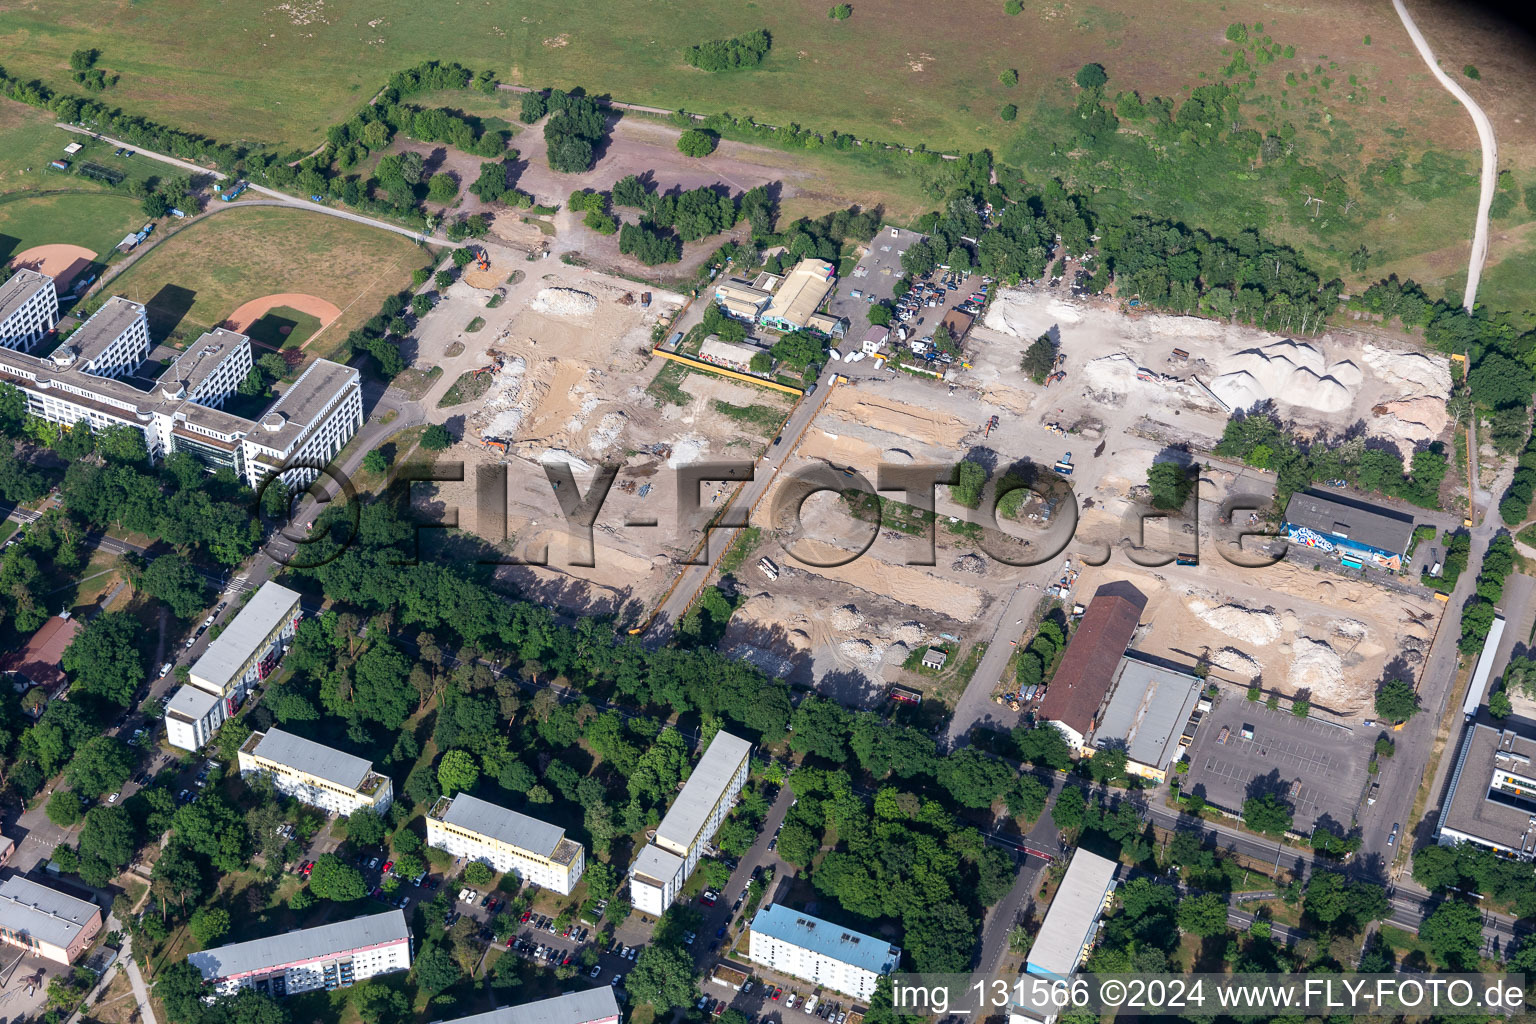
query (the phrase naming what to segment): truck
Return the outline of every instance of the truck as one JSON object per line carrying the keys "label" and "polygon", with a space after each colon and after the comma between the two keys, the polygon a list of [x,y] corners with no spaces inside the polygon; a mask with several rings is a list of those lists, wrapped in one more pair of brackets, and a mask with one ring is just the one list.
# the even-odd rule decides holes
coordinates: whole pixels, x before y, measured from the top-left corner
{"label": "truck", "polygon": [[1224,726],[1218,736],[1217,741],[1218,745],[1225,745],[1227,742],[1230,735],[1230,727]]}
{"label": "truck", "polygon": [[763,573],[771,580],[776,580],[779,575],[779,569],[773,561],[765,556],[758,561],[758,566]]}
{"label": "truck", "polygon": [[1074,468],[1071,461],[1072,457],[1071,452],[1066,452],[1061,459],[1056,462],[1053,468],[1057,473],[1066,476],[1072,475]]}

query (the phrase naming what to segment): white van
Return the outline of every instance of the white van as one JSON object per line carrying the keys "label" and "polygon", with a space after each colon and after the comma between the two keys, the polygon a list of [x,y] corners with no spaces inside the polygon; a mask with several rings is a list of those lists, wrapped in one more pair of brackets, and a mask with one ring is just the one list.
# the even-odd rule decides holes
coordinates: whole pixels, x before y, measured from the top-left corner
{"label": "white van", "polygon": [[839,350],[835,348],[829,350],[829,356],[834,361],[841,361],[843,357]]}

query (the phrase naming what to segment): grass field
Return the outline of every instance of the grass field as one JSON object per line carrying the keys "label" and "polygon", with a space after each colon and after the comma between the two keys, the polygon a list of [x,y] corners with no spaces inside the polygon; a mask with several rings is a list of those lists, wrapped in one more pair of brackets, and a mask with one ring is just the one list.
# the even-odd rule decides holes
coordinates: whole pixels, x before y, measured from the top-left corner
{"label": "grass field", "polygon": [[[242,303],[273,293],[304,292],[331,301],[343,310],[341,318],[311,345],[310,354],[324,356],[341,344],[349,332],[377,312],[383,297],[408,285],[413,269],[428,262],[422,250],[402,236],[327,216],[298,211],[256,207],[235,208],[199,222],[170,237],[112,282],[105,291],[147,303],[154,338],[169,337],[182,344],[224,319]],[[296,331],[301,328],[302,314],[293,313]]]}
{"label": "grass field", "polygon": [[244,331],[254,342],[279,349],[301,349],[309,338],[322,328],[318,318],[287,306],[278,306],[270,310]]}
{"label": "grass field", "polygon": [[104,259],[130,230],[136,230],[146,222],[139,202],[125,195],[91,191],[81,191],[62,194],[0,196],[0,262],[6,261],[18,253],[34,246],[55,243],[66,243],[84,246],[98,254],[98,259]]}

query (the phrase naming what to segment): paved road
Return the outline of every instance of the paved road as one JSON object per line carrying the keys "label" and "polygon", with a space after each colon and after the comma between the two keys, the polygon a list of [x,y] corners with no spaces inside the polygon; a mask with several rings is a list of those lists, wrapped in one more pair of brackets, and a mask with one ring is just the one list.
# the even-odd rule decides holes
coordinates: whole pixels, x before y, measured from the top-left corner
{"label": "paved road", "polygon": [[945,741],[950,750],[963,745],[972,729],[977,726],[987,726],[1006,732],[1021,721],[1023,713],[1013,711],[1005,705],[996,705],[992,700],[1014,647],[1023,637],[1032,620],[1034,610],[1043,597],[1041,591],[1021,585],[1009,596],[987,650],[956,706],[948,725]]}
{"label": "paved road", "polygon": [[1480,278],[1487,254],[1489,213],[1496,185],[1497,167],[1497,151],[1495,138],[1490,120],[1466,90],[1442,68],[1422,33],[1416,25],[1402,0],[1393,0],[1395,10],[1421,56],[1435,77],[1467,110],[1474,122],[1479,138],[1482,156],[1480,192],[1467,280],[1464,293],[1464,306],[1469,312],[1473,309]]}
{"label": "paved road", "polygon": [[[249,189],[269,196],[280,202],[262,205],[280,205],[324,214],[403,235],[423,245],[435,245],[456,248],[467,243],[456,243],[422,234],[405,227],[326,205],[298,198],[265,186],[250,183]],[[56,126],[67,131],[96,138],[115,146],[131,149],[138,154],[198,175],[208,175],[219,181],[229,180],[229,176],[220,171],[154,151],[75,125],[56,121]],[[250,205],[251,201],[241,201],[239,205]]]}

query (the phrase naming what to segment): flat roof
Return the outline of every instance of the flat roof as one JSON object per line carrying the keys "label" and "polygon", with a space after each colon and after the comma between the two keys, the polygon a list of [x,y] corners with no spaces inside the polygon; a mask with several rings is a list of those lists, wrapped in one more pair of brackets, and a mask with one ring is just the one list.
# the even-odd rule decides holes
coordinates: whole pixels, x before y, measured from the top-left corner
{"label": "flat roof", "polygon": [[221,692],[239,675],[259,644],[284,622],[299,601],[299,593],[271,581],[264,583],[228,624],[191,668],[191,677]]}
{"label": "flat roof", "polygon": [[630,872],[631,876],[652,882],[660,887],[676,877],[685,862],[682,858],[653,844],[647,844],[640,852],[632,864]]}
{"label": "flat roof", "polygon": [[547,859],[551,858],[564,835],[564,830],[556,826],[464,793],[458,793],[438,817],[442,821],[497,840]]}
{"label": "flat roof", "polygon": [[730,362],[749,363],[757,354],[766,350],[747,344],[726,342],[721,340],[714,334],[705,339],[701,345],[700,354],[701,358]]}
{"label": "flat roof", "polygon": [[89,362],[101,354],[110,344],[127,331],[137,320],[146,315],[144,306],[121,296],[113,295],[90,318],[67,339],[66,344],[77,352],[81,364]]}
{"label": "flat roof", "polygon": [[1505,618],[1501,615],[1495,614],[1471,679],[1464,702],[1463,714],[1470,717],[1475,715],[1484,698],[1505,626]]}
{"label": "flat roof", "polygon": [[10,932],[27,934],[58,947],[68,947],[90,921],[102,913],[96,904],[74,897],[20,875],[14,875],[0,884],[0,927]]}
{"label": "flat roof", "polygon": [[20,675],[35,685],[50,687],[61,685],[66,678],[60,662],[63,653],[80,629],[78,619],[54,616],[36,630],[21,649],[9,652],[0,659],[0,672]]}
{"label": "flat roof", "polygon": [[1068,644],[1038,709],[1041,719],[1063,723],[1080,735],[1087,736],[1109,688],[1114,671],[1133,637],[1147,598],[1128,582],[1116,581],[1102,586],[1097,590]]}
{"label": "flat roof", "polygon": [[[255,422],[249,433],[249,441],[286,453],[304,434],[313,422],[339,394],[345,384],[361,377],[355,368],[324,359],[316,359]],[[273,417],[282,417],[281,425],[275,430],[269,429],[268,423],[277,422]]]}
{"label": "flat roof", "polygon": [[1414,526],[1414,517],[1409,514],[1360,500],[1339,491],[1315,488],[1291,495],[1284,517],[1287,523],[1305,527],[1323,535],[1341,537],[1383,551],[1401,555],[1408,549]]}
{"label": "flat roof", "polygon": [[657,829],[657,836],[685,849],[693,844],[744,758],[751,752],[752,744],[744,739],[720,730],[714,737]]}
{"label": "flat roof", "polygon": [[15,270],[11,277],[0,283],[0,323],[14,314],[40,291],[53,287],[53,279],[36,271],[24,268]]}
{"label": "flat roof", "polygon": [[754,917],[750,926],[753,931],[877,974],[882,974],[895,969],[900,960],[901,950],[887,941],[850,929],[779,904],[763,907]]}
{"label": "flat roof", "polygon": [[359,790],[372,770],[372,764],[364,759],[292,734],[273,727],[265,733],[252,733],[260,740],[248,751],[254,755],[303,772],[350,790]]}
{"label": "flat roof", "polygon": [[216,328],[211,331],[205,332],[177,357],[156,382],[163,387],[177,385],[184,387],[189,394],[209,376],[223,362],[224,358],[249,340],[245,335],[222,328]]}
{"label": "flat roof", "polygon": [[802,325],[815,313],[835,284],[834,268],[829,262],[808,257],[802,260],[790,271],[774,294],[764,316]]}
{"label": "flat roof", "polygon": [[620,1016],[620,1010],[611,985],[605,984],[595,987],[518,1005],[506,1007],[438,1024],[591,1024]]}
{"label": "flat roof", "polygon": [[1074,854],[1065,875],[1037,933],[1028,956],[1028,966],[1036,973],[1066,976],[1076,971],[1081,951],[1090,939],[1115,876],[1117,863],[1079,848]]}
{"label": "flat roof", "polygon": [[1536,738],[1476,723],[1463,741],[1464,747],[1453,775],[1454,787],[1441,819],[1440,826],[1509,850],[1522,851],[1527,858],[1536,852],[1536,798],[1523,806],[1514,796],[1492,789],[1493,776],[1497,768],[1528,776],[1536,774]]}
{"label": "flat roof", "polygon": [[190,722],[200,722],[223,698],[193,685],[187,684],[178,688],[166,705],[165,717],[173,717]]}
{"label": "flat roof", "polygon": [[274,970],[281,967],[353,950],[383,946],[411,939],[404,912],[394,909],[382,913],[232,944],[191,954],[186,958],[202,975],[205,981]]}
{"label": "flat roof", "polygon": [[1122,656],[1112,679],[1109,698],[1093,736],[1094,746],[1103,748],[1106,740],[1122,742],[1131,760],[1160,769],[1171,762],[1184,728],[1200,697],[1203,682],[1192,674],[1167,668],[1130,656]]}

